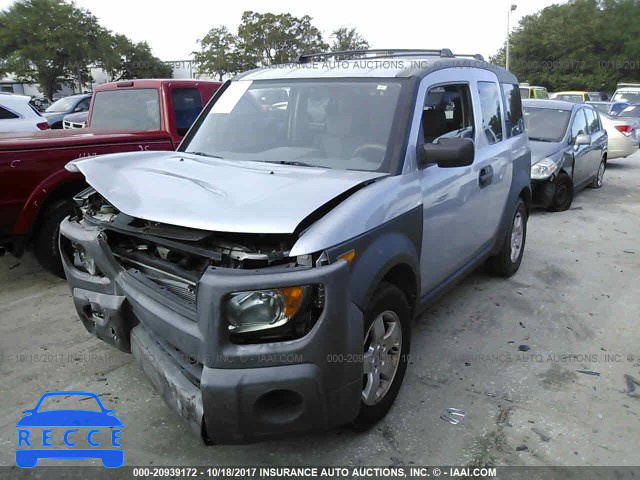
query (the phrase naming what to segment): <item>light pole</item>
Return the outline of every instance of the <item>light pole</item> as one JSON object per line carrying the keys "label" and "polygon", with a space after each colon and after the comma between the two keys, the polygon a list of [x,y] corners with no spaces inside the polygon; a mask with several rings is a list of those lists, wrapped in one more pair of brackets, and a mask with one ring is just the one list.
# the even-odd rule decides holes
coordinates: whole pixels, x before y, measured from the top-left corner
{"label": "light pole", "polygon": [[510,32],[510,18],[511,12],[516,10],[517,6],[516,4],[512,4],[508,12],[507,21],[507,29],[506,50],[506,59],[505,66],[506,70],[509,70],[509,54]]}

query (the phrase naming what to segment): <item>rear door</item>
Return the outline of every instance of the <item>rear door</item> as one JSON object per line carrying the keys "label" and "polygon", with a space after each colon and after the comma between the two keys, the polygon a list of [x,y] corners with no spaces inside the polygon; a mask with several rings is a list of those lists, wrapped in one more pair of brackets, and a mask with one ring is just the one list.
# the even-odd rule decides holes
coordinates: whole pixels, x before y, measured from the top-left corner
{"label": "rear door", "polygon": [[[513,160],[519,155],[518,151],[524,151],[522,138],[523,128],[522,112],[517,110],[520,103],[517,88],[506,88],[513,107],[506,108],[504,100],[504,90],[493,73],[485,70],[475,72],[477,101],[475,101],[477,124],[482,127],[478,129],[476,139],[476,154],[474,163],[478,170],[479,205],[475,216],[482,219],[482,223],[478,224],[474,232],[483,243],[488,242],[492,244],[505,208],[510,188],[513,171]],[[509,112],[508,123],[504,115]]]}
{"label": "rear door", "polygon": [[592,177],[596,175],[602,158],[607,147],[607,136],[601,124],[598,113],[591,106],[585,107],[585,111],[589,133],[591,138],[590,165],[590,172]]}

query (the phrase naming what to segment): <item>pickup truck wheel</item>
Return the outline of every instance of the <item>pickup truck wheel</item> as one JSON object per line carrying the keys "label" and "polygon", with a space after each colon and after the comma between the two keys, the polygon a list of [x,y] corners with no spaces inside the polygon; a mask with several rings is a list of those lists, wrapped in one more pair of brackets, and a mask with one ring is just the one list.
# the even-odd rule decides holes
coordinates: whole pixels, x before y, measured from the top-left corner
{"label": "pickup truck wheel", "polygon": [[526,236],[528,215],[526,207],[522,199],[519,198],[511,224],[507,231],[503,244],[498,254],[488,259],[486,263],[486,267],[489,272],[504,277],[509,277],[516,273],[520,265],[524,251]]}
{"label": "pickup truck wheel", "polygon": [[363,378],[360,409],[353,425],[356,430],[367,430],[387,414],[397,396],[405,374],[410,346],[410,330],[411,310],[403,292],[393,284],[383,282],[376,290],[365,313],[363,353]]}
{"label": "pickup truck wheel", "polygon": [[44,211],[40,217],[40,223],[34,235],[33,242],[34,253],[40,264],[47,270],[59,277],[65,278],[58,243],[59,227],[62,220],[73,213],[74,203],[68,199],[63,199],[53,203]]}

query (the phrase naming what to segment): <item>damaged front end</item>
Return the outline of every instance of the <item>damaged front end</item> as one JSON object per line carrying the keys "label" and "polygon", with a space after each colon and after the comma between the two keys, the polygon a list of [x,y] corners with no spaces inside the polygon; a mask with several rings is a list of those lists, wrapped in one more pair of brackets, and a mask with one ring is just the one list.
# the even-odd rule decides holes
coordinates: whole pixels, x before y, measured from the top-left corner
{"label": "damaged front end", "polygon": [[88,331],[125,352],[132,352],[164,399],[188,421],[194,431],[212,442],[240,443],[295,431],[320,430],[349,421],[357,412],[361,387],[361,367],[356,363],[346,365],[330,361],[336,355],[361,354],[362,314],[348,296],[348,264],[343,261],[324,266],[320,254],[289,256],[298,234],[267,234],[214,232],[148,221],[124,214],[91,188],[78,195],[76,214],[62,223],[60,241],[63,263],[78,313]]}

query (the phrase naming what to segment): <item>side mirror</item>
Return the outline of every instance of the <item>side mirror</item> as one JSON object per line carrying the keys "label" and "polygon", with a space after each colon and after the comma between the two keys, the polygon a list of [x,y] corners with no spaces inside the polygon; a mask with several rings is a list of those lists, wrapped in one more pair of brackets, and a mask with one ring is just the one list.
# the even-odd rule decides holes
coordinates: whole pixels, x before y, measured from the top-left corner
{"label": "side mirror", "polygon": [[434,163],[443,168],[449,168],[469,166],[473,163],[475,151],[474,142],[467,138],[442,138],[436,143],[426,143],[420,151],[419,166],[424,166],[428,164]]}
{"label": "side mirror", "polygon": [[575,147],[576,146],[587,145],[587,146],[591,144],[591,139],[589,135],[583,134],[578,134],[574,142]]}

